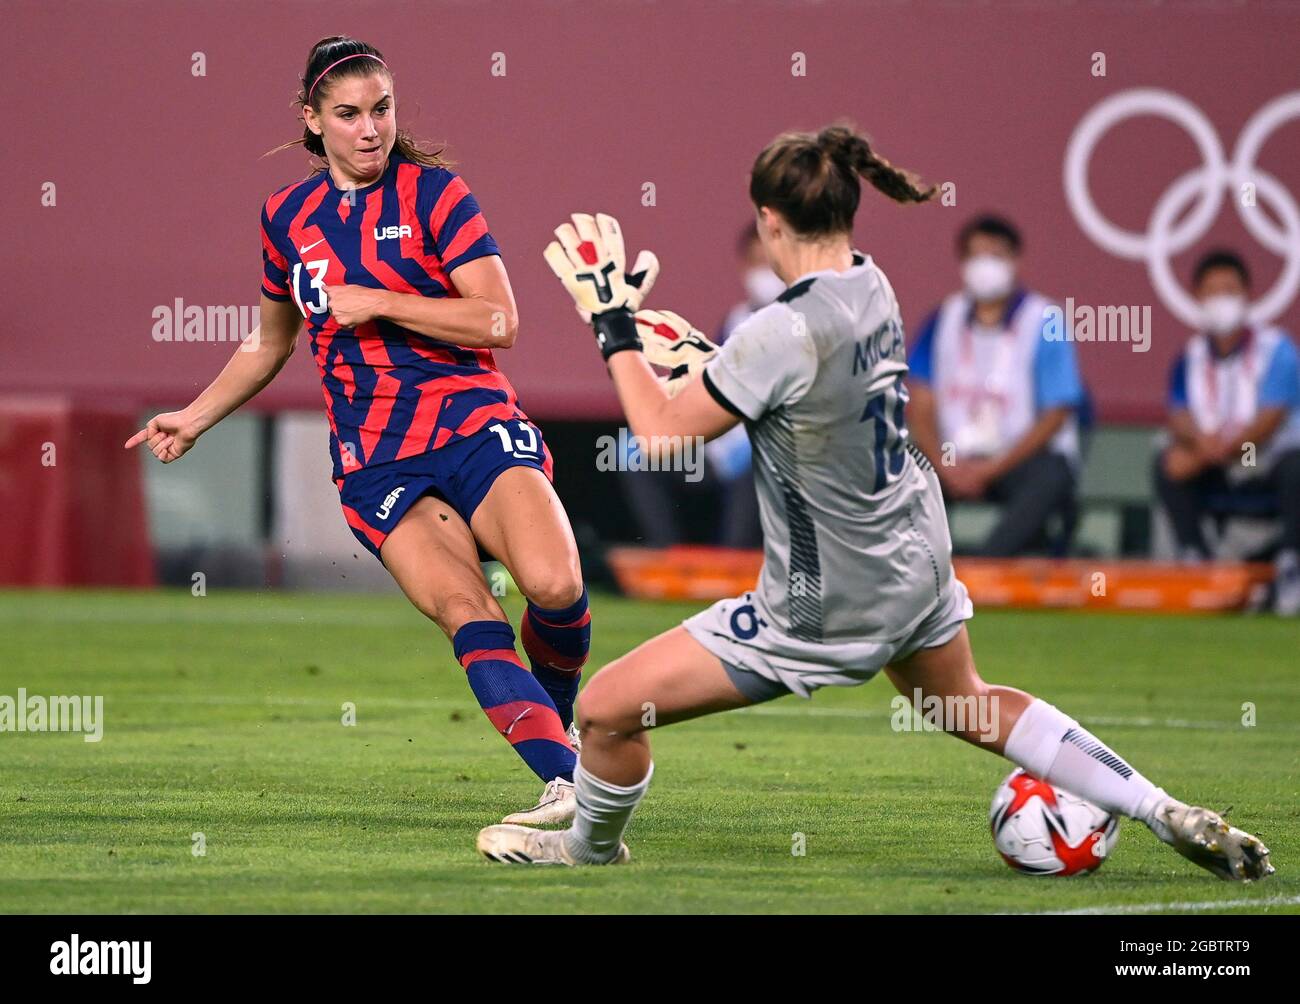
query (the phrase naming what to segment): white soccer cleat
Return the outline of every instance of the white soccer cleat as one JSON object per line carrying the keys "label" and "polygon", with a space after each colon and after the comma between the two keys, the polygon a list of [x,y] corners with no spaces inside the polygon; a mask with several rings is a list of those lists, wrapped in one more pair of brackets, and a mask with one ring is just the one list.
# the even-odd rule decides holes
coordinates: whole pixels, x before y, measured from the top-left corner
{"label": "white soccer cleat", "polygon": [[1274,873],[1275,869],[1269,859],[1269,850],[1257,837],[1229,825],[1214,811],[1169,799],[1156,812],[1157,821],[1169,832],[1168,843],[1184,857],[1225,880],[1248,881],[1264,878]]}
{"label": "white soccer cleat", "polygon": [[581,753],[582,743],[580,733],[576,723],[572,721],[567,730],[566,735],[575,753]]}
{"label": "white soccer cleat", "polygon": [[[500,863],[574,866],[583,864],[570,856],[565,845],[566,830],[539,830],[517,825],[498,824],[486,827],[479,832],[476,843],[478,851],[489,860]],[[620,864],[630,861],[630,852],[625,844],[620,843],[618,852],[608,864]]]}
{"label": "white soccer cleat", "polygon": [[529,809],[511,814],[504,818],[503,823],[531,825],[566,824],[571,823],[576,811],[576,801],[573,782],[560,778],[556,778],[546,784],[538,803]]}

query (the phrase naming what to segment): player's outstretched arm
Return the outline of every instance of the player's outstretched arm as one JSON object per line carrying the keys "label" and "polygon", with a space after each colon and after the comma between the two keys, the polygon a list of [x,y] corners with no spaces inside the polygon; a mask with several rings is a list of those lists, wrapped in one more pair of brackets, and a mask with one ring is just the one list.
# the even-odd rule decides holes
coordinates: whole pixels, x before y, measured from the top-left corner
{"label": "player's outstretched arm", "polygon": [[262,295],[260,309],[261,324],[236,350],[217,378],[184,409],[155,416],[123,445],[129,449],[144,443],[161,462],[168,463],[180,458],[191,448],[199,436],[261,391],[281,369],[293,351],[303,318],[292,302],[274,300]]}

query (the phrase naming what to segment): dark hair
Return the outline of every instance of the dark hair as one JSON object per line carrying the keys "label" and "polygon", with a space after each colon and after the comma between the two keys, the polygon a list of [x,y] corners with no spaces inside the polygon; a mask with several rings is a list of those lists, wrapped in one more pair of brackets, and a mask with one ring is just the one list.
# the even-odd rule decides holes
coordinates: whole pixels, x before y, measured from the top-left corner
{"label": "dark hair", "polygon": [[1020,255],[1023,245],[1022,237],[1018,229],[1008,219],[992,214],[984,214],[968,220],[957,233],[956,248],[959,256],[965,256],[972,236],[980,234],[1003,240],[1009,247],[1013,254]]}
{"label": "dark hair", "polygon": [[[320,113],[324,96],[336,82],[347,78],[368,76],[376,72],[385,73],[392,81],[392,74],[385,64],[375,61],[383,59],[381,51],[366,42],[344,35],[323,38],[314,44],[310,51],[294,104],[301,110],[309,103],[316,113]],[[407,132],[398,129],[393,148],[408,160],[430,167],[444,166],[450,163],[442,156],[443,148],[426,152]],[[327,161],[323,137],[312,132],[305,122],[302,139],[286,143],[268,152],[272,153],[299,145],[315,156]],[[346,56],[370,55],[377,59],[345,59]]]}
{"label": "dark hair", "polygon": [[1249,289],[1251,285],[1251,280],[1249,272],[1242,258],[1234,252],[1224,249],[1215,249],[1204,254],[1198,261],[1193,271],[1193,288],[1198,288],[1208,272],[1221,268],[1227,268],[1235,271],[1239,276],[1244,287]]}
{"label": "dark hair", "polygon": [[884,194],[899,202],[925,202],[937,193],[935,186],[923,187],[915,175],[895,167],[873,151],[868,140],[847,123],[829,126],[816,133],[792,132],[779,135],[758,155],[752,168],[749,195],[756,208],[768,207],[781,213],[798,234],[810,237],[851,232],[860,197],[859,175]]}

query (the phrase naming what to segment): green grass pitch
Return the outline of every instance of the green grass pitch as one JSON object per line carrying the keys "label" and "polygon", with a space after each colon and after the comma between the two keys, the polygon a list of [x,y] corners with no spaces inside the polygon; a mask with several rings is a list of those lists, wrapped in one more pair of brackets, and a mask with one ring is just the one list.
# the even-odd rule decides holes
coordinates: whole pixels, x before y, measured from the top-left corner
{"label": "green grass pitch", "polygon": [[[657,777],[628,834],[634,863],[612,869],[526,869],[487,864],[473,852],[476,829],[532,802],[540,787],[480,713],[442,635],[399,598],[272,594],[0,593],[0,694],[104,695],[104,739],[96,745],[75,734],[0,733],[0,910],[11,912],[924,912],[1172,910],[1300,911],[1300,629],[1277,619],[980,612],[970,628],[984,677],[1031,690],[1082,720],[1143,772],[1178,796],[1222,809],[1271,845],[1278,875],[1247,887],[1221,882],[1175,855],[1138,824],[1124,823],[1116,855],[1094,876],[1057,880],[1014,875],[994,853],[986,826],[989,801],[1008,764],[939,734],[893,732],[889,727],[892,689],[885,679],[676,726],[653,735]],[[595,596],[593,666],[608,661],[696,609]],[[356,726],[341,724],[344,701],[356,704]],[[1257,724],[1243,726],[1243,703],[1253,702]],[[192,854],[195,833],[203,833],[206,855]],[[800,833],[807,853],[792,854]]]}

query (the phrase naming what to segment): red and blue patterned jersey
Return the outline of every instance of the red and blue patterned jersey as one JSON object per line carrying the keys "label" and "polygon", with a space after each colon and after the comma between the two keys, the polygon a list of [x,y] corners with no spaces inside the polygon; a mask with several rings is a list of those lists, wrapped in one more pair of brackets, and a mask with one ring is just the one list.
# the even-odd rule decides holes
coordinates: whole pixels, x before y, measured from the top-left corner
{"label": "red and blue patterned jersey", "polygon": [[329,312],[324,285],[351,284],[431,297],[459,296],[449,276],[461,264],[500,252],[476,201],[462,178],[444,168],[423,166],[393,151],[382,179],[361,189],[339,190],[328,171],[279,190],[265,202],[261,219],[264,271],[261,293],[282,302],[292,298],[307,319],[313,353],[321,378],[331,433],[330,447],[336,480],[364,467],[419,455],[471,435],[492,421],[524,418],[511,385],[498,369],[489,348],[473,349],[442,342],[379,318],[351,329],[341,327]]}

